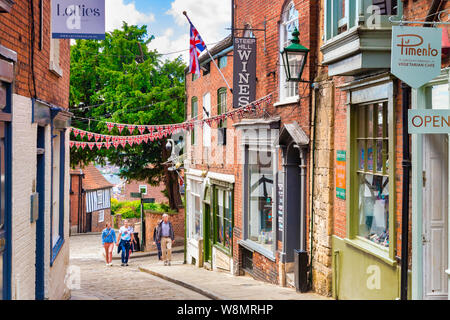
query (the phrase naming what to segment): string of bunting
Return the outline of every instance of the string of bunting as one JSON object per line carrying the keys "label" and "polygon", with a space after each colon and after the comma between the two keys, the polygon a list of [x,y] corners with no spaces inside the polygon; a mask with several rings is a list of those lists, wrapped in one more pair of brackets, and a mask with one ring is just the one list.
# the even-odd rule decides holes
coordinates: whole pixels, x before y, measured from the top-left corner
{"label": "string of bunting", "polygon": [[[128,145],[138,144],[152,142],[155,140],[162,139],[168,136],[181,131],[192,131],[197,126],[202,126],[206,123],[211,128],[213,123],[226,120],[228,118],[234,120],[235,117],[243,117],[246,112],[257,112],[262,110],[264,103],[271,104],[272,94],[266,96],[238,109],[233,110],[214,117],[198,120],[190,120],[179,124],[157,125],[142,125],[124,124],[109,122],[105,122],[110,133],[115,126],[121,134],[124,130],[128,130],[131,135],[137,129],[141,135],[119,136],[107,135],[95,133],[71,127],[68,132],[72,132],[75,138],[79,137],[82,139],[87,136],[88,142],[70,140],[70,148],[81,148],[84,150],[87,146],[91,151],[95,147],[100,150],[102,148],[110,149],[112,145],[116,150],[120,145],[124,148]],[[150,133],[144,134],[145,130]]]}

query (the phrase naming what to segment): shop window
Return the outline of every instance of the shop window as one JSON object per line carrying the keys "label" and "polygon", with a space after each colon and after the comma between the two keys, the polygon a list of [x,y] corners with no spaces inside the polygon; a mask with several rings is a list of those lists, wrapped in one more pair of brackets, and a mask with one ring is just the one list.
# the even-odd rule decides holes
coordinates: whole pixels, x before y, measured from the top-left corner
{"label": "shop window", "polygon": [[[299,29],[299,14],[295,7],[293,2],[290,2],[284,9],[282,14],[280,26],[280,33],[279,37],[280,41],[280,50],[290,45],[291,43],[291,35],[295,28]],[[280,100],[281,102],[294,97],[298,96],[298,83],[294,82],[290,82],[286,80],[286,76],[283,65],[281,65],[279,70],[280,80]],[[280,54],[280,61],[284,61],[283,60]]]}
{"label": "shop window", "polygon": [[215,187],[216,205],[217,203],[215,216],[216,224],[216,234],[215,239],[217,244],[219,244],[229,250],[231,249],[232,245],[232,235],[233,225],[232,216],[233,218],[232,209],[232,194],[230,191],[219,188]]}
{"label": "shop window", "polygon": [[257,243],[266,249],[272,251],[272,246],[274,239],[273,225],[272,204],[273,170],[272,155],[270,151],[248,150],[248,217],[248,222],[247,226],[248,230],[248,238]]}
{"label": "shop window", "polygon": [[188,231],[190,238],[194,238],[196,239],[202,236],[202,225],[201,194],[202,184],[197,182],[193,180],[189,180],[188,182],[190,186],[190,190],[188,195],[188,199],[189,203],[190,213],[188,216]]}
{"label": "shop window", "polygon": [[447,83],[445,84],[439,84],[427,87],[426,89],[427,91],[427,96],[430,100],[428,104],[431,105],[432,109],[449,109],[449,99],[450,101],[449,92],[449,84]]}
{"label": "shop window", "polygon": [[[218,105],[217,115],[220,115],[226,113],[227,109],[227,89],[225,88],[220,88],[217,94],[218,100],[217,107]],[[218,144],[221,145],[226,145],[226,131],[227,123],[226,119],[224,120],[220,120],[220,121],[218,125]]]}
{"label": "shop window", "polygon": [[[193,97],[191,101],[191,119],[197,120],[196,119],[198,116],[198,99],[197,97]],[[196,126],[194,126],[194,127],[191,131],[191,145],[196,145]]]}
{"label": "shop window", "polygon": [[330,40],[339,35],[348,31],[359,24],[364,25],[368,28],[375,28],[388,27],[391,25],[388,19],[391,16],[399,16],[403,13],[402,6],[402,2],[398,0],[364,0],[360,1],[348,0],[325,0],[325,33],[326,41]]}
{"label": "shop window", "polygon": [[358,235],[364,238],[384,247],[389,247],[389,150],[388,119],[387,102],[356,107],[356,116],[354,120],[356,127],[356,141],[358,161],[357,166],[359,203],[358,204]]}

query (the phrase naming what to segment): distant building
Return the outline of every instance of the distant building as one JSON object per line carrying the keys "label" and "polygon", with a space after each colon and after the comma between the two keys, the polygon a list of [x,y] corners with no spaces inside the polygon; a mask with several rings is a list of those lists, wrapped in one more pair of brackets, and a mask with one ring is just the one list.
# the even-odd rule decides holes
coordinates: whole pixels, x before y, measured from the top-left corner
{"label": "distant building", "polygon": [[141,181],[135,181],[125,181],[121,186],[120,194],[115,195],[116,199],[120,201],[132,201],[137,199],[131,196],[131,193],[138,193],[141,189],[143,192],[144,198],[154,198],[156,203],[168,203],[168,199],[163,193],[165,187],[163,183],[159,184],[158,186],[154,186],[150,185],[145,182]]}
{"label": "distant building", "polygon": [[111,222],[111,197],[113,185],[105,179],[105,178],[97,168],[92,164],[84,168],[77,168],[70,172],[71,179],[70,200],[70,228],[71,234],[78,233],[95,232],[99,232],[105,228],[107,222]]}

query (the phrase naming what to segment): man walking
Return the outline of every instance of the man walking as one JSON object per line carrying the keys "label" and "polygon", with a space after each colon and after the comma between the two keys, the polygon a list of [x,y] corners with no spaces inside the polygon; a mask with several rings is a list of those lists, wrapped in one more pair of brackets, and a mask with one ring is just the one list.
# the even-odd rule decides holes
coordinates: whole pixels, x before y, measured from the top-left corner
{"label": "man walking", "polygon": [[166,213],[162,215],[163,220],[159,223],[158,223],[156,236],[156,240],[161,243],[162,254],[162,258],[164,261],[164,265],[171,266],[171,256],[172,244],[174,243],[175,239],[172,223],[169,221],[169,217]]}
{"label": "man walking", "polygon": [[161,224],[162,220],[159,220],[157,224],[154,229],[153,236],[153,243],[157,246],[158,254],[158,260],[162,260],[162,256],[161,245],[160,241],[157,240],[157,229],[160,222]]}

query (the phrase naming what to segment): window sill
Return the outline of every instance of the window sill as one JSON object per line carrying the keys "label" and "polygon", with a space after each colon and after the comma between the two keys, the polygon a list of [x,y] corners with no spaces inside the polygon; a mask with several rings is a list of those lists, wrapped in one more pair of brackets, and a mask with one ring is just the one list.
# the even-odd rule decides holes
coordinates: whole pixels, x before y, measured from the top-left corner
{"label": "window sill", "polygon": [[50,61],[50,63],[49,70],[54,74],[59,77],[61,77],[63,76],[63,72],[60,66],[55,63],[54,61]]}
{"label": "window sill", "polygon": [[246,240],[239,240],[238,244],[249,250],[253,252],[255,251],[272,261],[275,262],[276,260],[274,253],[262,247],[254,241],[248,239]]}
{"label": "window sill", "polygon": [[64,238],[60,237],[59,238],[56,244],[52,248],[52,255],[51,259],[50,266],[53,266],[53,264],[57,257],[64,243]]}
{"label": "window sill", "polygon": [[214,246],[216,249],[230,257],[232,257],[232,254],[231,250],[217,243],[215,243]]}
{"label": "window sill", "polygon": [[283,101],[280,101],[274,104],[274,107],[282,106],[291,104],[295,104],[299,102],[300,101],[300,97],[298,95],[296,96],[284,99]]}
{"label": "window sill", "polygon": [[357,249],[374,256],[391,266],[396,266],[398,262],[390,258],[389,253],[389,248],[385,249],[369,242],[358,238],[354,239],[351,239],[345,238],[344,241],[347,244],[352,246]]}

